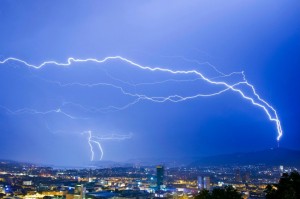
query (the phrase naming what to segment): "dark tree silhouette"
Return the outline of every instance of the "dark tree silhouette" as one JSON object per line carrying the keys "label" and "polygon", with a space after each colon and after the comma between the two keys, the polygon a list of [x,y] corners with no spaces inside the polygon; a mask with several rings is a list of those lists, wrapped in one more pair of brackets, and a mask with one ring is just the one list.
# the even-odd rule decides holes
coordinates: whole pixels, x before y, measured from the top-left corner
{"label": "dark tree silhouette", "polygon": [[284,173],[280,179],[278,184],[267,185],[266,189],[265,190],[266,195],[266,199],[300,199],[300,175],[297,171],[293,171],[290,175],[286,173]]}
{"label": "dark tree silhouette", "polygon": [[208,190],[204,189],[202,190],[201,190],[199,194],[194,198],[196,199],[210,199],[211,197],[211,196]]}
{"label": "dark tree silhouette", "polygon": [[235,189],[231,186],[227,186],[224,188],[219,188],[213,189],[213,190],[210,194],[210,192],[206,190],[202,190],[195,198],[196,199],[242,199],[242,195],[239,193],[238,193],[236,189]]}

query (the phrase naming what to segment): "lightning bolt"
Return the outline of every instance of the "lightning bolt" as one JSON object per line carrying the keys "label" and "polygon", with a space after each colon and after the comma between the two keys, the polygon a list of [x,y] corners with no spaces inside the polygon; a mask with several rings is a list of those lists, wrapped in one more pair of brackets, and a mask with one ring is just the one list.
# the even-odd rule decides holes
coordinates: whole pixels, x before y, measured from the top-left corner
{"label": "lightning bolt", "polygon": [[201,62],[197,60],[193,59],[190,59],[183,56],[164,56],[162,57],[178,58],[183,60],[187,62],[194,63],[200,66],[205,65],[210,67],[216,72],[222,76],[228,76],[219,70],[212,64],[206,61],[207,62]]}
{"label": "lightning bolt", "polygon": [[100,141],[105,140],[115,140],[122,141],[120,140],[130,139],[132,136],[132,134],[126,135],[117,134],[105,135],[101,137],[102,136],[96,136],[92,135],[92,131],[88,131],[84,133],[87,133],[88,135],[88,143],[90,148],[91,156],[91,161],[93,161],[95,160],[94,156],[95,156],[94,148],[92,143],[96,144],[101,154],[99,160],[101,161],[103,157],[104,153],[103,149],[101,145]]}
{"label": "lightning bolt", "polygon": [[93,145],[90,143],[94,142],[92,140],[92,136],[91,131],[89,131],[87,132],[89,136],[88,139],[88,143],[90,147],[91,155],[91,161],[95,160],[94,159],[94,154]]}
{"label": "lightning bolt", "polygon": [[[106,71],[105,70],[106,75],[112,79],[116,81],[120,82],[129,86],[135,87],[147,85],[153,85],[162,84],[170,82],[175,82],[179,83],[184,82],[194,82],[200,80],[202,80],[202,78],[186,79],[169,79],[161,81],[153,82],[148,82],[136,83],[136,84],[125,81],[122,80],[115,77]],[[241,72],[233,72],[229,74],[227,74],[221,73],[221,75],[210,78],[211,80],[216,79],[224,78],[226,77],[230,77],[234,75],[241,75],[243,80],[246,81],[245,78],[244,72],[243,71]],[[89,87],[98,86],[97,82],[93,84],[89,84]],[[66,85],[75,85],[80,83],[70,83]],[[56,82],[57,83],[61,84],[62,83]],[[100,82],[99,86],[101,84]],[[217,71],[219,74],[218,70]]]}
{"label": "lightning bolt", "polygon": [[[121,56],[109,56],[102,59],[91,58],[83,59],[77,59],[72,57],[68,58],[66,62],[46,61],[38,65],[34,65],[27,62],[23,60],[12,57],[7,58],[0,62],[0,64],[5,64],[6,62],[13,61],[22,63],[27,66],[36,69],[40,69],[48,65],[53,65],[65,67],[69,67],[75,62],[81,63],[85,62],[104,63],[111,60],[118,60],[140,69],[152,72],[160,72],[172,74],[193,75],[205,81],[210,84],[223,87],[222,90],[212,94],[199,94],[191,96],[172,95],[164,97],[159,96],[153,97],[140,94],[134,94],[124,91],[121,87],[117,88],[121,90],[125,94],[134,97],[138,99],[149,100],[155,102],[167,102],[165,101],[178,102],[183,101],[200,97],[206,97],[218,95],[226,91],[230,90],[237,93],[244,99],[248,101],[253,105],[262,109],[266,114],[269,120],[276,124],[277,132],[277,141],[279,141],[282,136],[282,130],[281,123],[278,116],[277,112],[269,103],[264,100],[258,95],[256,90],[254,86],[247,81],[243,73],[242,72],[244,80],[240,82],[233,84],[225,83],[227,82],[218,80],[216,80],[220,78],[209,78],[205,76],[200,72],[196,70],[173,70],[168,68],[162,67],[151,67],[146,65],[142,65]],[[247,86],[252,92],[255,98],[248,95],[239,86],[241,85]],[[220,72],[221,76],[227,76]],[[108,85],[111,86],[115,85]]]}

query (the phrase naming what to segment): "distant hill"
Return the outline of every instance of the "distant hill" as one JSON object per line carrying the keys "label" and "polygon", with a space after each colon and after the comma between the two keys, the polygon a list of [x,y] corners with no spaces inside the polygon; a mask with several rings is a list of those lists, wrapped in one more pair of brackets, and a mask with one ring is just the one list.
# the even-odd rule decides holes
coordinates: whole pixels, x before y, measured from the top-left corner
{"label": "distant hill", "polygon": [[136,165],[150,167],[154,167],[157,165],[161,165],[161,164],[168,167],[183,167],[187,166],[196,160],[200,159],[198,158],[200,157],[150,157],[147,158],[139,158],[131,159],[127,161],[126,162],[132,165]]}
{"label": "distant hill", "polygon": [[189,166],[209,166],[232,165],[236,165],[263,164],[271,166],[281,165],[290,166],[300,167],[300,151],[293,150],[282,148],[277,148],[271,149],[261,151],[245,153],[238,153],[232,154],[220,155],[205,157],[198,159]]}
{"label": "distant hill", "polygon": [[[242,165],[247,165],[262,164],[270,166],[277,166],[279,165],[300,167],[300,151],[283,148],[275,148],[261,151],[243,153],[239,153],[219,155],[203,157],[197,157],[173,158],[169,157],[163,158],[144,158],[132,159],[124,162],[108,161],[96,161],[91,163],[84,166],[59,166],[39,164],[34,164],[34,165],[43,167],[48,166],[53,167],[57,169],[67,169],[74,168],[72,169],[93,168],[109,168],[116,167],[149,166],[154,168],[157,165],[162,164],[168,167],[183,167],[210,166],[219,166]],[[25,163],[17,161],[0,159],[0,167],[4,167],[10,165],[15,165],[19,167],[23,167],[25,165],[33,165],[33,163]]]}
{"label": "distant hill", "polygon": [[106,168],[121,167],[132,167],[132,164],[124,162],[108,161],[95,161],[91,164],[95,167],[100,168]]}

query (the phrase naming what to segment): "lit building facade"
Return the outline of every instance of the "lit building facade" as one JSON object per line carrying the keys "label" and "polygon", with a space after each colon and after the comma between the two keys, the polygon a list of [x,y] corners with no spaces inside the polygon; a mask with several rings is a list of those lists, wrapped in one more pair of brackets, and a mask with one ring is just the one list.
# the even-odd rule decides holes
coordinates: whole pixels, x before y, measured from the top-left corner
{"label": "lit building facade", "polygon": [[210,190],[211,188],[211,186],[210,177],[206,176],[198,176],[197,182],[198,188],[198,189],[203,190],[203,189]]}

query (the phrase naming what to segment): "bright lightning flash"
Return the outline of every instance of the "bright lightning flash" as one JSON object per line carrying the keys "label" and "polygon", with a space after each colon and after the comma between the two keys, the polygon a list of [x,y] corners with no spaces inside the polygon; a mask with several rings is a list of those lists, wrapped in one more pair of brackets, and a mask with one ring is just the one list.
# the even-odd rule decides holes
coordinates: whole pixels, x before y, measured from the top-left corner
{"label": "bright lightning flash", "polygon": [[[65,67],[69,67],[75,62],[83,63],[88,62],[100,63],[104,63],[110,60],[118,60],[140,69],[152,72],[160,72],[172,74],[193,75],[202,80],[212,85],[218,86],[223,89],[219,91],[214,93],[204,94],[199,93],[195,95],[187,96],[176,95],[164,96],[148,96],[143,94],[131,93],[127,92],[121,87],[116,86],[111,84],[110,85],[105,83],[89,84],[73,83],[60,85],[63,86],[68,86],[72,85],[83,86],[111,86],[115,88],[120,90],[124,95],[128,95],[135,98],[135,100],[123,107],[110,107],[118,110],[122,110],[142,100],[148,100],[154,102],[160,102],[160,103],[168,101],[175,102],[179,102],[200,97],[208,97],[218,95],[226,91],[232,91],[238,93],[244,99],[248,101],[253,105],[260,108],[265,112],[267,116],[270,121],[275,122],[277,130],[277,139],[278,143],[283,134],[280,120],[276,111],[269,103],[264,100],[257,94],[256,90],[253,85],[248,82],[245,77],[243,72],[239,73],[243,75],[243,81],[240,81],[234,84],[230,84],[224,81],[220,81],[219,77],[213,78],[209,78],[205,76],[200,72],[196,70],[174,70],[163,67],[153,67],[142,65],[121,56],[109,56],[102,59],[89,58],[85,59],[68,58],[66,62],[46,61],[38,65],[34,65],[27,62],[23,60],[12,57],[0,61],[0,64],[5,64],[6,62],[13,61],[22,63],[27,66],[36,69],[40,69],[48,65],[55,65]],[[246,93],[240,86],[245,86],[251,90],[252,94],[251,96]],[[101,148],[100,142],[97,142],[97,145]],[[222,76],[227,76],[220,72],[219,72]],[[90,142],[95,142],[91,140]],[[234,74],[239,72],[235,72]]]}

